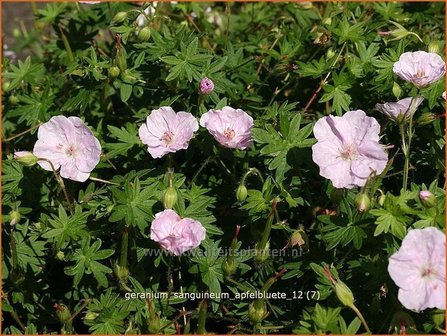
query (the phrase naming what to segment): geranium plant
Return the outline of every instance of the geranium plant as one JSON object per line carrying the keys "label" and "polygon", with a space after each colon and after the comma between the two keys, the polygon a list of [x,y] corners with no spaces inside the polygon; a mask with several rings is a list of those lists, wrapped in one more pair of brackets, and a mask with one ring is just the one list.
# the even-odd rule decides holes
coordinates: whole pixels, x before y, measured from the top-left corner
{"label": "geranium plant", "polygon": [[445,333],[445,60],[445,7],[443,3],[356,2],[230,3],[83,1],[21,4],[33,9],[31,26],[18,22],[8,46],[2,45],[2,332],[6,334],[266,334]]}

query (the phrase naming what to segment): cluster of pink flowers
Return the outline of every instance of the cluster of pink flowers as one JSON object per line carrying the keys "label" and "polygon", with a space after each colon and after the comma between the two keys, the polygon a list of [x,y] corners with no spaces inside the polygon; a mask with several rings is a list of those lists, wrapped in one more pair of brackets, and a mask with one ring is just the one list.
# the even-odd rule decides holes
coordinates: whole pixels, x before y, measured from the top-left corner
{"label": "cluster of pink flowers", "polygon": [[159,243],[161,247],[177,256],[200,245],[201,241],[205,239],[206,231],[202,224],[195,220],[188,218],[181,218],[175,211],[168,209],[156,214],[151,226],[151,239]]}
{"label": "cluster of pink flowers", "polygon": [[402,305],[408,309],[419,312],[428,308],[437,308],[445,310],[446,304],[446,287],[445,283],[446,279],[446,241],[445,234],[437,228],[431,227],[423,229],[413,229],[406,235],[402,242],[400,249],[390,257],[389,261],[388,270],[390,276],[399,288],[398,294],[398,298]]}
{"label": "cluster of pink flowers", "polygon": [[[188,144],[199,127],[196,119],[191,113],[185,112],[180,112],[176,113],[171,107],[162,107],[157,110],[153,110],[147,118],[145,123],[139,128],[139,136],[142,142],[148,146],[148,151],[153,158],[159,158],[169,153],[188,148]],[[253,119],[244,111],[227,106],[220,110],[210,110],[201,117],[200,121],[200,125],[206,128],[213,137],[222,145],[230,148],[245,149],[252,143],[252,137],[251,130],[253,126]]]}

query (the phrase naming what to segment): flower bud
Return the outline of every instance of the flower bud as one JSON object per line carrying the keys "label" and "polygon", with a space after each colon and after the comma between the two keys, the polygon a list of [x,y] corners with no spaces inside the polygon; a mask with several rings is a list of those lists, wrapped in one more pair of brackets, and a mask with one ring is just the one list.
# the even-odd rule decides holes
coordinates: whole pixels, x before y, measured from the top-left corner
{"label": "flower bud", "polygon": [[60,261],[64,261],[65,255],[63,251],[60,250],[56,253],[55,258]]}
{"label": "flower bud", "polygon": [[237,269],[237,265],[234,257],[228,257],[223,261],[222,266],[222,270],[224,274],[225,277],[228,277],[232,275],[236,272]]}
{"label": "flower bud", "polygon": [[113,21],[115,23],[122,23],[127,17],[127,12],[119,12],[114,16]]}
{"label": "flower bud", "polygon": [[85,314],[84,320],[95,320],[99,315],[100,314],[95,312],[89,311]]}
{"label": "flower bud", "polygon": [[176,189],[173,187],[171,186],[166,189],[166,190],[163,197],[163,202],[165,209],[171,209],[175,206],[178,197]]}
{"label": "flower bud", "polygon": [[64,304],[59,304],[57,303],[53,305],[56,310],[56,314],[59,320],[62,324],[64,324],[69,321],[71,317],[71,313],[68,307]]}
{"label": "flower bud", "polygon": [[445,321],[445,311],[440,309],[436,309],[432,311],[431,312],[432,321],[436,327],[439,327],[443,325]]}
{"label": "flower bud", "polygon": [[402,94],[402,90],[400,86],[397,82],[394,82],[393,85],[392,92],[394,96],[398,99],[399,99]]}
{"label": "flower bud", "polygon": [[108,71],[109,77],[113,79],[118,77],[120,73],[120,69],[116,66],[113,66],[108,69]]}
{"label": "flower bud", "polygon": [[431,41],[428,46],[428,52],[433,53],[439,53],[440,49],[440,45],[439,42],[435,41]]}
{"label": "flower bud", "polygon": [[247,197],[248,192],[247,189],[244,184],[240,184],[237,189],[236,194],[236,198],[238,202],[243,202]]}
{"label": "flower bud", "polygon": [[123,267],[118,264],[115,264],[114,270],[115,274],[120,281],[125,282],[128,278],[130,273],[127,267]]}
{"label": "flower bud", "polygon": [[356,198],[355,202],[357,207],[360,212],[365,212],[369,209],[370,205],[370,198],[364,193],[360,193]]}
{"label": "flower bud", "polygon": [[18,211],[14,210],[9,213],[10,219],[10,225],[13,226],[14,226],[20,221],[21,217],[20,213]]}
{"label": "flower bud", "polygon": [[22,35],[20,30],[18,28],[14,28],[12,32],[13,37],[17,39],[21,37],[21,35]]}
{"label": "flower bud", "polygon": [[341,280],[337,280],[334,284],[334,288],[336,295],[342,304],[349,307],[352,307],[354,303],[354,297],[352,292],[348,286],[343,282]]}
{"label": "flower bud", "polygon": [[14,153],[14,160],[25,166],[32,166],[36,164],[38,160],[38,158],[32,153],[28,151],[19,151]]}
{"label": "flower bud", "polygon": [[330,17],[326,17],[328,18],[323,19],[322,23],[325,25],[330,26],[332,23],[332,18]]}
{"label": "flower bud", "polygon": [[10,86],[10,82],[8,81],[4,81],[2,86],[2,90],[3,92],[7,92]]}
{"label": "flower bud", "polygon": [[328,61],[332,59],[336,54],[335,51],[331,48],[329,48],[326,53],[326,60]]}
{"label": "flower bud", "polygon": [[150,39],[151,33],[151,31],[149,27],[143,27],[138,33],[138,38],[139,42],[146,42]]}
{"label": "flower bud", "polygon": [[385,194],[380,190],[381,195],[380,196],[378,200],[379,205],[382,206],[384,205],[386,198],[386,194]]}
{"label": "flower bud", "polygon": [[417,120],[417,123],[422,126],[430,124],[434,121],[436,117],[435,114],[429,112],[425,112],[424,114],[423,112]]}
{"label": "flower bud", "polygon": [[212,80],[206,77],[202,79],[199,86],[199,93],[200,93],[204,95],[208,95],[212,93],[214,89],[214,84]]}
{"label": "flower bud", "polygon": [[11,95],[8,100],[11,105],[16,105],[19,101],[17,96],[15,95]]}
{"label": "flower bud", "polygon": [[268,260],[269,256],[270,248],[270,244],[268,240],[264,249],[258,249],[256,245],[255,248],[255,261],[257,264],[261,264]]}
{"label": "flower bud", "polygon": [[115,61],[118,68],[123,72],[126,70],[127,70],[127,53],[123,45],[120,45],[117,49]]}
{"label": "flower bud", "polygon": [[424,190],[419,192],[419,198],[423,206],[427,208],[431,208],[435,206],[436,204],[436,200],[435,196],[431,192],[427,190]]}
{"label": "flower bud", "polygon": [[249,306],[248,315],[250,320],[255,324],[258,323],[263,320],[267,312],[266,306],[264,300],[262,299],[258,299],[249,304]]}
{"label": "flower bud", "polygon": [[150,319],[148,322],[148,329],[150,334],[160,334],[161,323],[160,322],[160,317],[156,314],[154,318]]}

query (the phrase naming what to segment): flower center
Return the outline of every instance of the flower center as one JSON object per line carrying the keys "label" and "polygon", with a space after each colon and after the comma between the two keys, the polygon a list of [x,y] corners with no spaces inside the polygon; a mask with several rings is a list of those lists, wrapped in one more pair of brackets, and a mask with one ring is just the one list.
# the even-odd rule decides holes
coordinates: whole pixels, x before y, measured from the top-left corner
{"label": "flower center", "polygon": [[351,160],[356,156],[357,152],[355,148],[351,146],[345,146],[342,150],[340,154],[341,154],[342,159],[347,160]]}
{"label": "flower center", "polygon": [[67,151],[65,151],[68,156],[75,156],[76,152],[76,149],[74,145],[69,145],[69,147],[65,150]]}
{"label": "flower center", "polygon": [[419,78],[423,78],[425,76],[425,72],[422,70],[418,70],[416,74],[416,77]]}
{"label": "flower center", "polygon": [[164,142],[166,147],[170,145],[173,141],[174,137],[174,134],[172,132],[168,131],[166,131],[161,138]]}
{"label": "flower center", "polygon": [[429,276],[433,275],[433,270],[429,267],[422,270],[422,277],[431,277]]}
{"label": "flower center", "polygon": [[234,130],[230,128],[226,128],[223,134],[224,134],[224,135],[227,139],[228,140],[232,140],[235,136],[235,132]]}

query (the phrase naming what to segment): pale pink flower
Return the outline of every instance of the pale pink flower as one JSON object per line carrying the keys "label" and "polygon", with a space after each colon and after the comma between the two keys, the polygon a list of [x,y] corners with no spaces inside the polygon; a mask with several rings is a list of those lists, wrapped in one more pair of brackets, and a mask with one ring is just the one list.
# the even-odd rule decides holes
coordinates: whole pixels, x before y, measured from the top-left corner
{"label": "pale pink flower", "polygon": [[445,234],[437,228],[431,227],[421,229],[414,229],[408,232],[402,242],[401,246],[398,251],[391,256],[389,260],[388,271],[392,279],[399,288],[398,294],[398,298],[404,307],[418,312],[428,308],[434,308],[445,309],[446,305],[445,270],[446,253],[445,244]]}
{"label": "pale pink flower", "polygon": [[202,79],[199,86],[199,92],[204,95],[208,95],[212,93],[214,89],[214,84],[212,80],[206,77]]}
{"label": "pale pink flower", "polygon": [[446,99],[446,92],[445,90],[442,94],[442,97],[445,101]]}
{"label": "pale pink flower", "polygon": [[342,117],[334,116],[327,116],[319,119],[316,123],[313,130],[315,137],[318,141],[312,148],[312,156],[313,160],[320,168],[320,175],[331,180],[335,188],[351,188],[355,186],[363,187],[373,172],[380,174],[384,169],[387,163],[387,154],[384,147],[379,142],[379,137],[380,127],[376,119],[366,116],[365,112],[360,110],[346,112]]}
{"label": "pale pink flower", "polygon": [[206,127],[209,132],[218,142],[224,146],[231,148],[246,149],[252,142],[252,136],[253,118],[241,109],[236,109],[226,106],[219,110],[209,110],[207,113],[203,114],[200,120],[200,124],[202,127]]}
{"label": "pale pink flower", "polygon": [[153,110],[147,118],[145,123],[140,126],[139,131],[139,136],[142,142],[148,146],[148,151],[153,158],[159,158],[169,153],[188,148],[188,144],[195,132],[199,128],[197,120],[191,113],[183,112],[176,113],[171,107],[160,107],[159,109]]}
{"label": "pale pink flower", "polygon": [[202,224],[195,220],[188,218],[182,218],[174,211],[170,209],[165,210],[156,214],[151,226],[151,233],[150,238],[159,243],[161,247],[177,256],[200,245],[201,241],[205,239],[206,231]]}
{"label": "pale pink flower", "polygon": [[410,117],[410,107],[414,98],[415,100],[414,105],[412,113],[414,113],[417,109],[424,99],[423,97],[411,98],[413,97],[409,97],[400,100],[396,102],[389,102],[382,104],[376,104],[376,109],[382,113],[386,115],[391,119],[395,121],[401,121],[409,117]]}
{"label": "pale pink flower", "polygon": [[[38,139],[34,147],[33,153],[37,158],[50,160],[56,170],[60,168],[60,175],[64,178],[70,179],[76,181],[83,182],[88,179],[90,173],[100,161],[101,149],[101,145],[92,132],[78,117],[55,116],[38,128]],[[52,171],[51,165],[47,161],[39,160],[38,163],[44,170]]]}
{"label": "pale pink flower", "polygon": [[423,51],[417,51],[415,52],[406,52],[401,55],[398,61],[393,64],[393,71],[396,75],[420,88],[425,87],[438,80],[445,75],[445,62],[437,53],[430,53]]}

